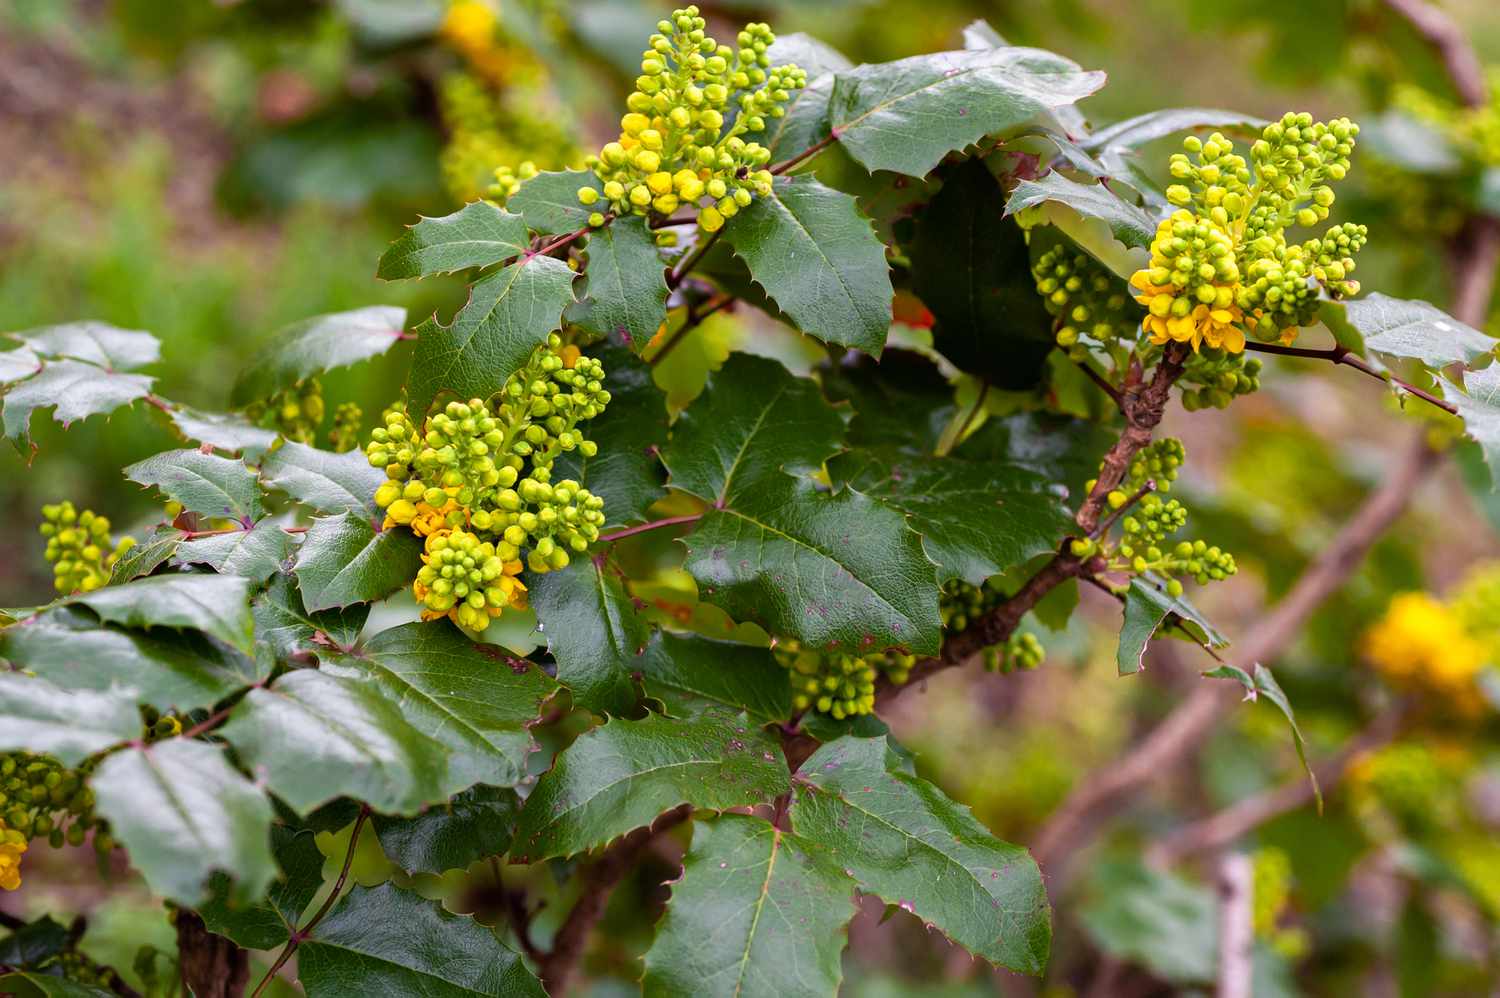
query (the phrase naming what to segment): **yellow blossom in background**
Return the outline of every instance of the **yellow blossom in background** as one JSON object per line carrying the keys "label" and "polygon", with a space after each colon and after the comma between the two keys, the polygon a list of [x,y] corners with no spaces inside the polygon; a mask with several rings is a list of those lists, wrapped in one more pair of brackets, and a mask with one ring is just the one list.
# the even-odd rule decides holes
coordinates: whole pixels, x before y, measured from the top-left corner
{"label": "yellow blossom in background", "polygon": [[1464,713],[1475,713],[1482,704],[1474,681],[1488,659],[1484,646],[1468,634],[1459,615],[1431,595],[1424,593],[1404,593],[1393,598],[1384,617],[1366,633],[1363,644],[1366,656],[1382,674],[1396,685],[1408,688],[1424,688],[1447,698]]}
{"label": "yellow blossom in background", "polygon": [[0,889],[11,891],[16,890],[21,886],[20,868],[22,855],[27,849],[27,840],[20,832],[6,828],[4,822],[0,820]]}

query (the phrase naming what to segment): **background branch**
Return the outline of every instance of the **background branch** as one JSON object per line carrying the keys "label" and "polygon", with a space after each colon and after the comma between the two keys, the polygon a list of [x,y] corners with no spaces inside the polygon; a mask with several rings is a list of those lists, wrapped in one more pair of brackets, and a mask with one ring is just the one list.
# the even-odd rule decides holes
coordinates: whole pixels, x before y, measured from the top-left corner
{"label": "background branch", "polygon": [[1218,914],[1219,948],[1217,998],[1252,998],[1253,910],[1253,866],[1249,856],[1233,852],[1222,857],[1219,866],[1217,881],[1219,904]]}

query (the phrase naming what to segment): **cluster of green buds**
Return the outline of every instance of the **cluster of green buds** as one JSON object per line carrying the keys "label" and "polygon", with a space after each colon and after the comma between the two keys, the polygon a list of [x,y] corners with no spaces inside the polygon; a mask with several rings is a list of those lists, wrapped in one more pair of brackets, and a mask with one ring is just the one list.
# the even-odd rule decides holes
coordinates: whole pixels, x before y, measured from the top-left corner
{"label": "cluster of green buds", "polygon": [[109,851],[115,846],[105,823],[94,814],[94,794],[85,784],[89,768],[69,769],[50,757],[23,752],[0,753],[0,830],[0,839],[23,848],[34,839],[45,839],[53,848],[82,845],[91,829],[95,830],[94,843],[100,855]]}
{"label": "cluster of green buds", "polygon": [[368,460],[387,474],[374,499],[386,513],[385,528],[400,525],[428,539],[424,568],[413,589],[432,615],[446,615],[471,630],[482,630],[503,606],[524,606],[524,588],[517,579],[524,551],[525,567],[538,574],[562,568],[597,539],[604,521],[603,500],[572,479],[552,481],[555,460],[567,453],[595,457],[598,445],[585,437],[580,425],[602,413],[610,400],[602,365],[553,334],[492,398],[451,402],[425,420],[420,431],[402,403],[388,409],[365,449]]}
{"label": "cluster of green buds", "polygon": [[1353,763],[1350,772],[1355,809],[1372,818],[1377,811],[1404,830],[1417,833],[1451,824],[1457,815],[1461,783],[1453,760],[1414,740],[1404,740],[1364,755]]}
{"label": "cluster of green buds", "polygon": [[[764,131],[768,120],[782,117],[792,92],[806,86],[806,73],[793,64],[772,68],[768,52],[775,38],[766,24],[749,24],[737,35],[738,48],[720,44],[705,33],[706,23],[696,6],[687,6],[659,23],[643,56],[635,91],[629,96],[619,138],[585,161],[603,186],[581,188],[577,195],[584,206],[602,205],[618,216],[627,214],[668,216],[683,206],[699,206],[698,223],[707,232],[717,231],[725,221],[771,190],[770,149],[743,136]],[[603,225],[603,211],[593,211],[590,224]]]}
{"label": "cluster of green buds", "polygon": [[541,172],[531,160],[524,160],[516,166],[502,165],[494,169],[492,181],[486,192],[486,198],[503,207],[507,201],[520,187],[523,182],[536,176]]}
{"label": "cluster of green buds", "polygon": [[1032,271],[1037,291],[1043,298],[1048,312],[1056,318],[1056,343],[1076,361],[1086,357],[1088,346],[1131,349],[1140,330],[1142,312],[1140,306],[1128,295],[1126,286],[1092,257],[1060,244],[1042,254],[1033,264]]}
{"label": "cluster of green buds", "polygon": [[344,453],[356,449],[359,445],[364,414],[362,408],[355,402],[344,402],[337,406],[334,415],[333,422],[328,434],[330,444],[335,453]]}
{"label": "cluster of green buds", "polygon": [[135,539],[128,536],[115,543],[110,535],[110,520],[89,510],[78,512],[70,501],[44,506],[40,532],[46,539],[45,559],[53,565],[55,587],[59,593],[89,592],[108,584],[112,567],[121,555],[135,545]]}
{"label": "cluster of green buds", "polygon": [[1016,631],[1007,640],[1003,648],[987,649],[984,661],[985,667],[990,671],[1007,674],[1017,671],[1028,671],[1037,669],[1045,660],[1045,647],[1036,635],[1028,631]]}
{"label": "cluster of green buds", "polygon": [[[951,633],[961,632],[1007,599],[1008,595],[995,578],[979,586],[957,581],[940,592],[939,608],[944,630]],[[1031,632],[1016,631],[1005,643],[983,649],[982,662],[987,671],[1005,673],[1038,668],[1045,659],[1045,650],[1040,640]]]}
{"label": "cluster of green buds", "polygon": [[[1136,453],[1119,485],[1107,495],[1106,500],[1111,510],[1117,510],[1126,504],[1134,493],[1145,488],[1149,481],[1154,492],[1170,492],[1186,456],[1183,444],[1176,438],[1165,437],[1154,441]],[[1090,479],[1085,485],[1085,492],[1091,492],[1097,483],[1097,479]]]}
{"label": "cluster of green buds", "polygon": [[148,705],[141,708],[143,727],[143,741],[149,744],[179,736],[183,730],[180,718],[171,713],[162,713],[155,708]]}
{"label": "cluster of green buds", "polygon": [[1316,123],[1308,113],[1289,113],[1267,126],[1250,150],[1249,160],[1235,152],[1233,142],[1216,132],[1206,142],[1190,135],[1169,163],[1174,182],[1166,196],[1178,209],[1160,224],[1152,244],[1150,264],[1131,278],[1138,300],[1148,311],[1143,326],[1154,344],[1176,342],[1242,352],[1248,333],[1259,339],[1291,343],[1300,327],[1312,323],[1320,297],[1356,294],[1353,255],[1365,244],[1366,228],[1346,222],[1299,244],[1287,242],[1286,229],[1294,225],[1309,228],[1326,219],[1335,198],[1331,183],[1344,179],[1359,127],[1345,119]]}
{"label": "cluster of green buds", "polygon": [[1230,353],[1221,349],[1205,347],[1189,358],[1179,383],[1182,387],[1181,402],[1188,412],[1207,408],[1224,409],[1236,398],[1259,390],[1262,363],[1259,358],[1243,353]]}
{"label": "cluster of green buds", "polygon": [[895,649],[859,655],[838,651],[821,651],[804,648],[796,641],[781,641],[772,649],[777,662],[789,670],[794,708],[799,711],[814,710],[829,715],[838,720],[873,713],[877,684],[882,678],[899,687],[907,682],[916,657]]}
{"label": "cluster of green buds", "polygon": [[321,383],[317,378],[307,378],[267,400],[254,403],[246,407],[246,415],[252,421],[274,430],[287,440],[309,445],[314,444],[326,410]]}
{"label": "cluster of green buds", "polygon": [[75,948],[70,947],[39,962],[30,968],[50,977],[60,977],[66,981],[93,989],[99,989],[106,993],[130,993],[119,989],[126,983],[114,969],[96,961]]}

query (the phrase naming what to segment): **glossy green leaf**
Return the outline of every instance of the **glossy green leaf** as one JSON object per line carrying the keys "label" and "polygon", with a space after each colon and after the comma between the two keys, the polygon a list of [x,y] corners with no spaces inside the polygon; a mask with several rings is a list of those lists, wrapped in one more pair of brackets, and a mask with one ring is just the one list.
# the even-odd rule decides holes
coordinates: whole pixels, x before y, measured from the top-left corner
{"label": "glossy green leaf", "polygon": [[224,748],[200,740],[171,739],[152,745],[129,748],[106,757],[90,779],[99,814],[110,822],[111,831],[129,853],[132,866],[139,870],[153,894],[192,907],[205,897],[208,878],[217,870],[232,876],[231,903],[249,903],[262,897],[277,873],[270,846],[271,803],[260,789],[229,765]]}
{"label": "glossy green leaf", "polygon": [[1276,681],[1270,669],[1256,662],[1249,673],[1233,665],[1225,664],[1202,673],[1207,678],[1232,679],[1240,683],[1246,690],[1245,700],[1255,701],[1263,696],[1279,710],[1288,723],[1299,759],[1310,781],[1318,809],[1321,814],[1323,802],[1317,777],[1307,760],[1305,739],[1296,720],[1294,711],[1289,699]]}
{"label": "glossy green leaf", "polygon": [[640,721],[612,720],[585,733],[557,757],[554,767],[540,778],[519,816],[512,853],[528,861],[576,854],[596,848],[632,830],[650,824],[659,815],[681,804],[712,810],[768,803],[790,787],[787,769],[777,742],[742,717],[716,710],[688,720],[649,715]]}
{"label": "glossy green leaf", "polygon": [[386,478],[383,470],[372,467],[362,451],[355,450],[340,454],[288,441],[264,458],[260,468],[261,481],[267,486],[285,493],[298,502],[322,513],[362,512],[373,518],[378,513],[373,494]]}
{"label": "glossy green leaf", "polygon": [[8,672],[0,672],[0,751],[20,750],[51,755],[66,765],[75,766],[89,755],[141,736],[142,725],[132,690],[118,688],[104,692],[62,688],[43,678]]}
{"label": "glossy green leaf", "polygon": [[417,278],[489,266],[526,252],[529,247],[527,227],[522,217],[508,212],[487,201],[477,200],[449,215],[437,218],[422,217],[381,255],[376,277],[387,280]]}
{"label": "glossy green leaf", "polygon": [[36,964],[67,949],[71,944],[69,930],[46,914],[35,920],[10,930],[0,942],[0,966],[21,967]]}
{"label": "glossy green leaf", "polygon": [[504,853],[509,845],[521,801],[512,789],[480,785],[473,787],[411,818],[374,817],[373,822],[382,850],[389,859],[408,872],[441,873],[448,870],[465,869],[475,861]]}
{"label": "glossy green leaf", "polygon": [[1445,377],[1441,381],[1451,389],[1444,394],[1458,410],[1458,414],[1463,421],[1466,435],[1478,444],[1491,473],[1492,489],[1500,482],[1500,364],[1492,364],[1482,370],[1465,371],[1461,388]]}
{"label": "glossy green leaf", "polygon": [[663,702],[669,714],[680,715],[699,713],[714,705],[744,712],[755,721],[768,723],[786,720],[792,713],[790,686],[786,670],[776,662],[769,648],[659,631],[653,634],[638,667],[647,694]]}
{"label": "glossy green leaf", "polygon": [[63,688],[104,693],[120,687],[132,693],[132,702],[147,703],[161,710],[205,708],[264,677],[264,673],[245,655],[212,642],[195,631],[134,631],[102,624],[88,612],[66,605],[0,630],[0,657]]}
{"label": "glossy green leaf", "polygon": [[160,524],[142,540],[121,555],[111,570],[110,585],[129,581],[151,574],[161,566],[171,561],[184,536],[184,531],[166,524]]}
{"label": "glossy green leaf", "polygon": [[1156,231],[1156,221],[1149,213],[1121,197],[1103,183],[1085,184],[1069,179],[1054,171],[1034,180],[1024,180],[1017,184],[1007,203],[1006,212],[1012,214],[1050,202],[1065,205],[1087,219],[1096,219],[1108,226],[1115,239],[1129,247],[1148,247]]}
{"label": "glossy green leaf", "polygon": [[925,176],[950,152],[964,148],[987,135],[1017,126],[1051,109],[1066,106],[1097,91],[1104,83],[1103,72],[1086,72],[1065,58],[1037,49],[1007,47],[920,55],[888,63],[863,65],[838,74],[831,97],[830,117],[837,140],[868,170],[890,170],[916,177]]}
{"label": "glossy green leaf", "polygon": [[1425,301],[1396,299],[1376,292],[1362,299],[1324,304],[1322,317],[1348,323],[1360,336],[1366,349],[1391,357],[1417,360],[1430,367],[1436,368],[1456,363],[1470,364],[1495,350],[1496,342],[1493,338],[1453,318]]}
{"label": "glossy green leaf", "polygon": [[290,558],[295,542],[276,519],[265,518],[249,527],[182,541],[175,551],[173,562],[178,565],[207,565],[222,574],[240,576],[258,586],[283,569]]}
{"label": "glossy green leaf", "polygon": [[148,332],[124,329],[96,321],[81,321],[12,333],[10,337],[23,343],[40,355],[81,361],[114,371],[132,371],[160,360],[160,340]]}
{"label": "glossy green leaf", "polygon": [[527,726],[540,716],[542,703],[557,691],[557,683],[526,659],[504,656],[493,646],[476,644],[448,622],[406,624],[380,632],[352,653],[324,658],[322,672],[375,686],[388,701],[399,705],[406,721],[446,747],[448,759],[447,790],[451,793],[481,782],[497,786],[512,786],[526,776],[526,756],[535,748]]}
{"label": "glossy green leaf", "polygon": [[404,337],[405,311],[402,307],[371,306],[364,308],[319,316],[297,322],[278,330],[235,380],[230,393],[231,405],[241,407],[270,398],[308,378],[333,369],[357,363],[382,354]]}
{"label": "glossy green leaf", "polygon": [[385,996],[395,998],[547,998],[542,986],[517,953],[501,942],[494,931],[465,916],[450,913],[439,903],[389,884],[373,888],[355,887],[335,906],[298,950],[298,976],[309,998],[347,998],[352,995]]}
{"label": "glossy green leaf", "polygon": [[306,608],[314,611],[379,600],[411,582],[420,566],[421,540],[405,529],[394,529],[377,532],[368,519],[357,512],[315,518],[299,549],[293,570]]}
{"label": "glossy green leaf", "polygon": [[603,414],[585,424],[586,435],[598,445],[598,454],[588,459],[575,450],[559,456],[553,480],[572,478],[605,500],[606,528],[645,521],[648,507],[664,495],[665,472],[657,455],[668,439],[666,398],[653,380],[652,369],[624,347],[605,345],[590,348],[590,354],[600,360],[606,371],[605,385],[612,397]]}
{"label": "glossy green leaf", "polygon": [[841,448],[845,420],[823,397],[815,381],[792,376],[778,361],[738,353],[710,377],[703,393],[674,423],[671,440],[662,453],[672,487],[720,505],[784,471],[795,476],[817,472],[824,460]]}
{"label": "glossy green leaf", "polygon": [[639,669],[639,659],[646,645],[650,627],[624,587],[619,570],[603,558],[579,558],[566,568],[530,579],[529,601],[539,620],[541,633],[557,664],[558,679],[571,690],[576,704],[590,710],[618,715],[631,711],[638,698],[632,674]]}
{"label": "glossy green leaf", "polygon": [[507,202],[507,208],[522,215],[528,227],[540,233],[563,234],[587,227],[590,214],[601,209],[598,204],[591,207],[582,205],[577,196],[578,189],[589,186],[597,191],[602,190],[602,184],[592,171],[586,170],[544,172],[525,180]]}
{"label": "glossy green leaf", "polygon": [[254,460],[271,448],[277,441],[278,435],[275,431],[259,427],[239,415],[196,410],[186,406],[175,405],[168,414],[176,430],[188,440],[206,444],[218,450],[243,454],[248,460]]}
{"label": "glossy green leaf", "polygon": [[38,374],[9,388],[3,396],[3,421],[6,436],[15,439],[29,438],[29,426],[32,413],[39,409],[53,409],[53,419],[65,426],[93,415],[106,413],[149,395],[153,379],[143,375],[119,373],[77,361],[62,360],[47,362]]}
{"label": "glossy green leaf", "polygon": [[1120,675],[1131,675],[1144,668],[1143,656],[1148,642],[1167,615],[1169,609],[1165,601],[1151,596],[1156,590],[1150,586],[1140,587],[1132,585],[1124,596],[1123,619],[1117,647],[1117,668]]}
{"label": "glossy green leaf", "polygon": [[235,519],[247,524],[259,519],[263,513],[259,485],[254,472],[239,460],[204,453],[196,449],[184,449],[160,453],[124,468],[124,476],[140,485],[156,487],[167,497],[180,503],[187,510],[207,517]]}
{"label": "glossy green leaf", "polygon": [[850,873],[861,889],[919,917],[983,959],[1022,973],[1039,974],[1046,967],[1051,934],[1047,895],[1038,868],[1025,849],[996,839],[965,807],[952,801],[934,786],[893,765],[885,738],[844,738],[821,747],[799,770],[791,816],[793,830]]}
{"label": "glossy green leaf", "polygon": [[562,261],[546,256],[527,257],[479,280],[472,286],[469,300],[446,328],[432,318],[417,328],[417,343],[407,386],[409,411],[423,415],[441,392],[452,392],[462,398],[487,398],[499,390],[505,382],[559,326],[564,309],[574,300],[572,287],[576,274]]}
{"label": "glossy green leaf", "polygon": [[1237,112],[1215,109],[1190,107],[1167,109],[1145,113],[1097,130],[1079,140],[1081,147],[1091,150],[1101,150],[1109,148],[1134,148],[1177,133],[1210,129],[1224,129],[1258,137],[1259,130],[1267,124],[1263,119]]}
{"label": "glossy green leaf", "polygon": [[825,186],[811,177],[778,178],[770,194],[758,197],[723,227],[724,239],[747,265],[754,280],[799,329],[828,343],[847,346],[878,356],[884,344],[891,320],[892,287],[884,247],[852,196]]}
{"label": "glossy green leaf", "polygon": [[570,318],[587,331],[623,342],[637,353],[641,352],[666,320],[668,291],[664,265],[645,216],[629,216],[593,232],[586,243],[587,262],[585,286],[580,305],[570,312]]}
{"label": "glossy green leaf", "polygon": [[252,690],[236,707],[221,731],[249,768],[273,792],[301,815],[340,796],[349,796],[385,813],[413,814],[425,806],[443,801],[450,794],[445,745],[416,728],[407,718],[402,704],[388,698],[374,682],[337,677],[319,670],[303,669],[286,674],[268,688]]}
{"label": "glossy green leaf", "polygon": [[771,150],[774,160],[786,160],[811,147],[830,133],[829,102],[837,73],[849,70],[853,66],[849,59],[823,42],[799,32],[777,37],[769,52],[772,65],[794,64],[806,72],[808,81],[805,87],[793,93],[782,117],[768,121],[766,130],[759,142]]}
{"label": "glossy green leaf", "polygon": [[221,873],[211,879],[209,901],[196,909],[210,931],[228,938],[244,948],[270,950],[285,943],[324,882],[323,873],[326,858],[318,847],[313,830],[275,823],[271,829],[272,851],[280,871],[264,899],[252,904],[231,904],[232,881]]}
{"label": "glossy green leaf", "polygon": [[[1134,628],[1128,644],[1123,630],[1116,660],[1125,663],[1133,654],[1137,663],[1143,650],[1135,648],[1134,643],[1146,621],[1154,617],[1159,627],[1163,621],[1180,625],[1196,640],[1212,647],[1224,647],[1229,641],[1212,625],[1204,615],[1182,597],[1173,597],[1166,593],[1164,581],[1151,577],[1137,576],[1130,579],[1130,591],[1127,595],[1127,611],[1132,602],[1138,604],[1135,611]],[[1150,638],[1149,631],[1141,640]]]}
{"label": "glossy green leaf", "polygon": [[250,582],[243,578],[210,574],[170,573],[141,579],[120,585],[115,585],[72,597],[70,601],[88,606],[105,620],[131,627],[193,628],[249,653],[252,647],[253,623],[249,608]]}
{"label": "glossy green leaf", "polygon": [[940,641],[937,572],[922,550],[922,539],[907,526],[905,515],[851,489],[826,495],[807,483],[786,476],[771,480],[722,509],[710,510],[683,542],[688,550],[685,568],[695,577],[702,600],[720,606],[736,620],[754,621],[776,636],[794,638],[810,646],[864,650],[898,645],[915,654],[936,654]]}
{"label": "glossy green leaf", "polygon": [[921,535],[926,555],[937,565],[940,582],[958,578],[974,585],[1054,549],[1074,524],[1056,488],[1048,478],[1015,464],[908,455],[892,448],[852,450],[829,462],[829,475],[836,486],[845,484],[906,515],[910,526]]}
{"label": "glossy green leaf", "polygon": [[852,880],[827,859],[809,850],[800,840],[757,817],[727,813],[714,820],[695,823],[692,844],[653,943],[645,958],[644,994],[664,996],[729,996],[733,998],[830,998],[838,994],[841,977],[841,954],[847,940],[847,925],[855,913]]}
{"label": "glossy green leaf", "polygon": [[843,364],[821,372],[820,381],[829,399],[848,403],[854,411],[846,434],[850,446],[900,446],[915,453],[931,454],[958,412],[953,389],[932,358],[906,350],[887,350],[878,364],[863,358],[856,364]]}
{"label": "glossy green leaf", "polygon": [[282,658],[307,651],[326,652],[330,646],[346,650],[353,645],[364,626],[369,610],[368,604],[357,604],[341,609],[325,609],[314,612],[307,611],[295,581],[289,575],[279,575],[273,579],[267,589],[256,596],[252,604],[258,644]]}

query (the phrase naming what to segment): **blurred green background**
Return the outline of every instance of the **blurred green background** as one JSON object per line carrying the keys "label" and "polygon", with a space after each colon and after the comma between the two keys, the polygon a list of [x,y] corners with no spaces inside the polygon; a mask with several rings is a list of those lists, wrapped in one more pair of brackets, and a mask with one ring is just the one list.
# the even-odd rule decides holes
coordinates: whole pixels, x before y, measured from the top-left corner
{"label": "blurred green background", "polygon": [[[610,137],[642,41],[669,5],[617,0],[496,0],[493,24],[456,21],[444,0],[3,0],[0,28],[0,331],[90,318],[152,332],[164,341],[156,391],[197,407],[222,408],[238,365],[278,326],[314,314],[385,302],[446,317],[464,298],[460,283],[385,284],[374,279],[375,258],[416,214],[440,215],[487,190],[498,167],[558,167]],[[1109,86],[1082,105],[1095,126],[1166,106],[1216,106],[1271,118],[1290,108],[1365,122],[1388,112],[1407,85],[1450,99],[1441,65],[1405,22],[1376,0],[927,0],[788,2],[703,4],[717,24],[764,18],[782,34],[806,30],[862,62],[960,46],[963,27],[982,17],[1011,42],[1049,48],[1109,74]],[[1257,994],[1490,994],[1500,962],[1500,763],[1492,721],[1422,735],[1395,780],[1427,816],[1408,820],[1377,792],[1332,794],[1326,816],[1304,808],[1267,826],[1257,838],[1257,871],[1283,899],[1262,939],[1269,963]],[[1265,390],[1223,412],[1171,415],[1167,430],[1185,438],[1191,458],[1183,485],[1197,524],[1239,556],[1242,577],[1204,596],[1204,609],[1232,637],[1243,633],[1372,488],[1409,422],[1372,384],[1290,362],[1268,371]],[[1023,843],[1084,775],[1111,760],[1198,681],[1188,650],[1158,652],[1144,678],[1112,679],[1117,611],[1088,599],[1068,628],[1046,634],[1048,665],[1022,677],[950,674],[902,702],[892,724],[930,774],[1002,836]],[[1114,828],[1060,915],[1051,995],[1084,993],[1100,950],[1134,968],[1130,994],[1190,993],[1201,984],[1204,883],[1154,877],[1127,863],[1157,830],[1297,775],[1296,758],[1274,710],[1246,707],[1192,766]],[[1467,488],[1461,452],[1277,667],[1318,758],[1358,732],[1373,703],[1358,641],[1399,590],[1444,590],[1499,550],[1492,524],[1497,502]],[[39,603],[51,595],[37,524],[41,504],[69,497],[125,526],[156,511],[149,496],[120,477],[120,466],[177,444],[160,414],[140,406],[66,430],[38,415],[34,455],[0,445],[0,606]],[[1443,218],[1458,196],[1368,152],[1357,156],[1341,211],[1371,227],[1359,274],[1367,289],[1446,302]],[[863,995],[1033,993],[991,975],[905,917],[881,924],[878,905],[854,924],[850,992]],[[358,401],[369,421],[400,390],[408,345],[376,362],[325,378],[327,402]],[[1482,57],[1500,61],[1500,4],[1454,0],[1445,5]],[[711,327],[674,376],[690,384],[739,332]],[[88,907],[90,874],[77,874],[31,904]],[[655,893],[648,876],[614,905],[623,938],[642,927],[630,904]],[[119,901],[96,918],[98,952],[107,956]],[[629,946],[598,975],[631,978]],[[1153,147],[1148,163],[1164,163],[1171,138]]]}

